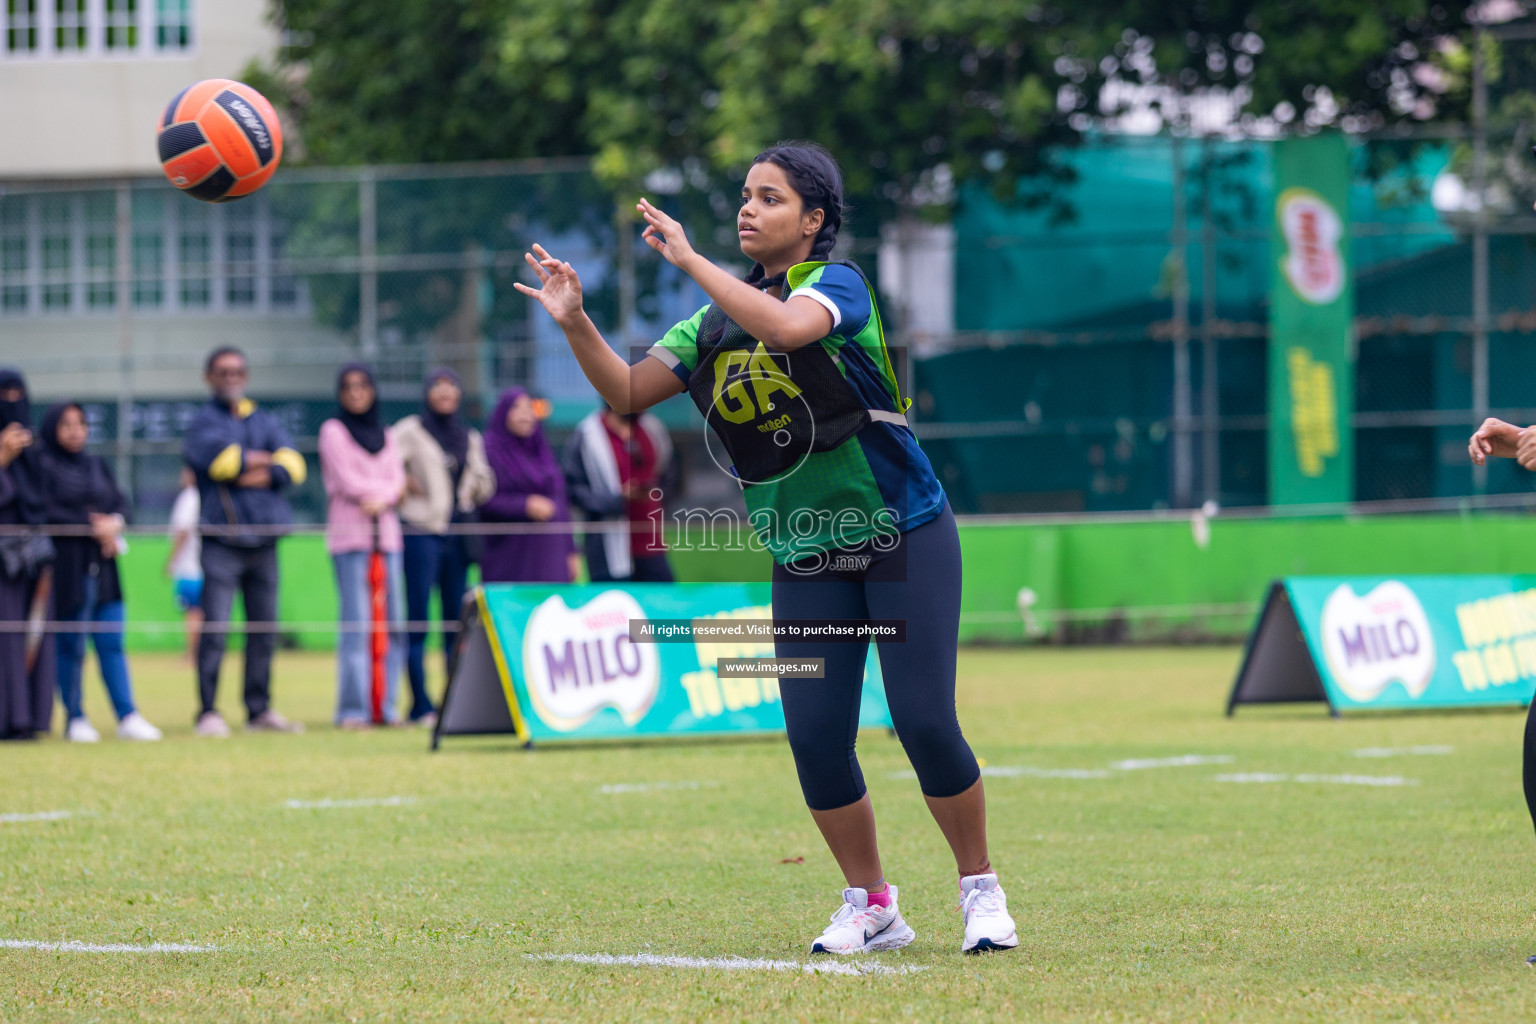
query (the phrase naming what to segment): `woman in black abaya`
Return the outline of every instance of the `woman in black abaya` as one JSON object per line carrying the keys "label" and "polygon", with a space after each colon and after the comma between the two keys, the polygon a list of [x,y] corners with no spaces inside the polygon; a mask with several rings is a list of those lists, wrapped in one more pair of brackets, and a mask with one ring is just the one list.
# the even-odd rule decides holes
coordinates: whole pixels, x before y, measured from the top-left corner
{"label": "woman in black abaya", "polygon": [[[0,368],[0,740],[31,739],[49,730],[55,681],[55,644],[42,631],[42,625],[52,618],[51,583],[52,543],[40,532],[27,528],[41,526],[45,519],[43,494],[34,456],[29,402],[24,377],[12,368]],[[36,622],[36,629],[22,627]]]}

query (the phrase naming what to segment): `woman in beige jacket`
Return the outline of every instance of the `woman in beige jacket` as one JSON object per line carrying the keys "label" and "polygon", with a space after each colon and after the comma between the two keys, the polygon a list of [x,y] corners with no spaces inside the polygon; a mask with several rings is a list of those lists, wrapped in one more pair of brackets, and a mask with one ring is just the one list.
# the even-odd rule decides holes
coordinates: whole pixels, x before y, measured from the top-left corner
{"label": "woman in beige jacket", "polygon": [[[463,536],[449,533],[450,525],[463,521],[495,492],[495,479],[487,461],[481,434],[465,424],[459,414],[463,393],[459,376],[450,369],[437,369],[427,377],[423,412],[402,419],[393,430],[406,468],[406,492],[397,510],[404,527],[404,569],[408,618],[415,624],[428,620],[433,588],[439,589],[442,621],[458,622],[469,562]],[[411,722],[426,726],[436,723],[436,712],[425,686],[424,654],[428,630],[414,627],[409,632],[407,667],[412,693]]]}

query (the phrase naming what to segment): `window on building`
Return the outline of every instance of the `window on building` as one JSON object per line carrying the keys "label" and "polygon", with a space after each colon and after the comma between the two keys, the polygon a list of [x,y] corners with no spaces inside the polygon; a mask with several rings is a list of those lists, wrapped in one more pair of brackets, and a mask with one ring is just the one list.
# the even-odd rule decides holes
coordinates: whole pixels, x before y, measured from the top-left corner
{"label": "window on building", "polygon": [[96,311],[113,309],[116,302],[116,199],[115,193],[88,193],[82,197],[82,230],[85,260],[82,274],[87,308]]}
{"label": "window on building", "polygon": [[[306,283],[274,268],[274,262],[284,258],[286,231],[263,195],[235,204],[210,205],[188,200],[162,185],[130,191],[128,299],[136,310],[219,314],[306,313]],[[0,317],[26,315],[99,315],[113,312],[119,299],[116,189],[0,195]]]}
{"label": "window on building", "polygon": [[28,272],[30,266],[26,200],[20,197],[0,198],[0,313],[25,312],[28,306]]}
{"label": "window on building", "polygon": [[163,302],[163,241],[160,236],[151,234],[135,234],[133,241],[133,304],[139,308],[158,308]]}
{"label": "window on building", "polygon": [[[298,300],[298,283],[291,274],[273,271],[270,280],[270,301],[273,308],[290,308],[296,305]],[[287,256],[286,248],[287,240],[285,229],[281,225],[273,224],[269,236],[269,243],[271,258],[274,262],[285,260]]]}
{"label": "window on building", "polygon": [[40,205],[41,253],[41,306],[46,312],[66,312],[71,310],[74,276],[73,252],[75,195],[43,196]]}
{"label": "window on building", "polygon": [[210,229],[211,211],[194,208],[189,215],[182,217],[179,237],[180,275],[180,303],[183,308],[202,309],[210,306],[212,295],[210,265],[213,254]]}
{"label": "window on building", "polygon": [[84,51],[88,49],[90,20],[88,10],[88,0],[52,0],[54,7],[54,49],[60,53]]}
{"label": "window on building", "polygon": [[196,0],[0,0],[0,59],[104,56],[117,59],[192,50],[193,44]]}
{"label": "window on building", "polygon": [[156,46],[162,50],[188,49],[191,44],[191,0],[157,0],[156,15]]}
{"label": "window on building", "polygon": [[38,0],[5,0],[5,51],[10,54],[33,54],[39,49],[39,37]]}
{"label": "window on building", "polygon": [[104,0],[105,27],[104,44],[107,51],[132,51],[138,47],[138,0]]}
{"label": "window on building", "polygon": [[132,300],[134,307],[142,309],[155,309],[161,307],[165,299],[167,266],[165,261],[164,196],[157,192],[134,194],[132,206]]}
{"label": "window on building", "polygon": [[256,262],[255,204],[245,204],[225,208],[225,258],[227,289],[225,301],[230,308],[248,307],[254,304],[256,297]]}

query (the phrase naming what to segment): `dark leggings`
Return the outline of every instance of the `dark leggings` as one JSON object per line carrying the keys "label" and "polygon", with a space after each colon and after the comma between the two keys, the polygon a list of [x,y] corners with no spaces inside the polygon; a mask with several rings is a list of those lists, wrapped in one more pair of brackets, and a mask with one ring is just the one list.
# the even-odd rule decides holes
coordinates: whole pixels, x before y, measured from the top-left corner
{"label": "dark leggings", "polygon": [[1529,812],[1536,826],[1536,700],[1530,704],[1524,735],[1523,772],[1523,788]]}
{"label": "dark leggings", "polygon": [[[939,517],[903,534],[891,552],[876,552],[869,547],[836,554],[871,557],[863,570],[829,568],[807,575],[776,564],[773,575],[774,619],[835,620],[889,619],[906,621],[905,642],[877,642],[885,692],[896,732],[927,796],[938,798],[956,796],[979,780],[979,766],[958,725],[954,696],[961,585],[961,557],[955,520],[947,505]],[[781,679],[780,687],[789,740],[806,804],[813,810],[833,810],[859,801],[867,792],[855,752],[867,643],[777,642],[776,655],[781,659],[825,658],[825,679]]]}

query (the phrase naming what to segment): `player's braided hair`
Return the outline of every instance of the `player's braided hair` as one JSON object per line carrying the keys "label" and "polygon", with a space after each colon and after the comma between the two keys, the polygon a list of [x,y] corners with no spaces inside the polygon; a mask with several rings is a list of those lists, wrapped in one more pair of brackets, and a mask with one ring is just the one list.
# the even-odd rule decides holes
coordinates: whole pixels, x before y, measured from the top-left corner
{"label": "player's braided hair", "polygon": [[[845,212],[842,176],[836,161],[824,147],[812,142],[786,142],[766,149],[753,160],[753,165],[766,162],[774,164],[784,171],[792,188],[800,197],[806,212],[819,209],[824,211],[824,220],[814,242],[809,258],[812,262],[829,260],[834,249]],[[767,280],[765,269],[755,262],[745,279],[747,283],[763,288],[784,284],[782,275]]]}

